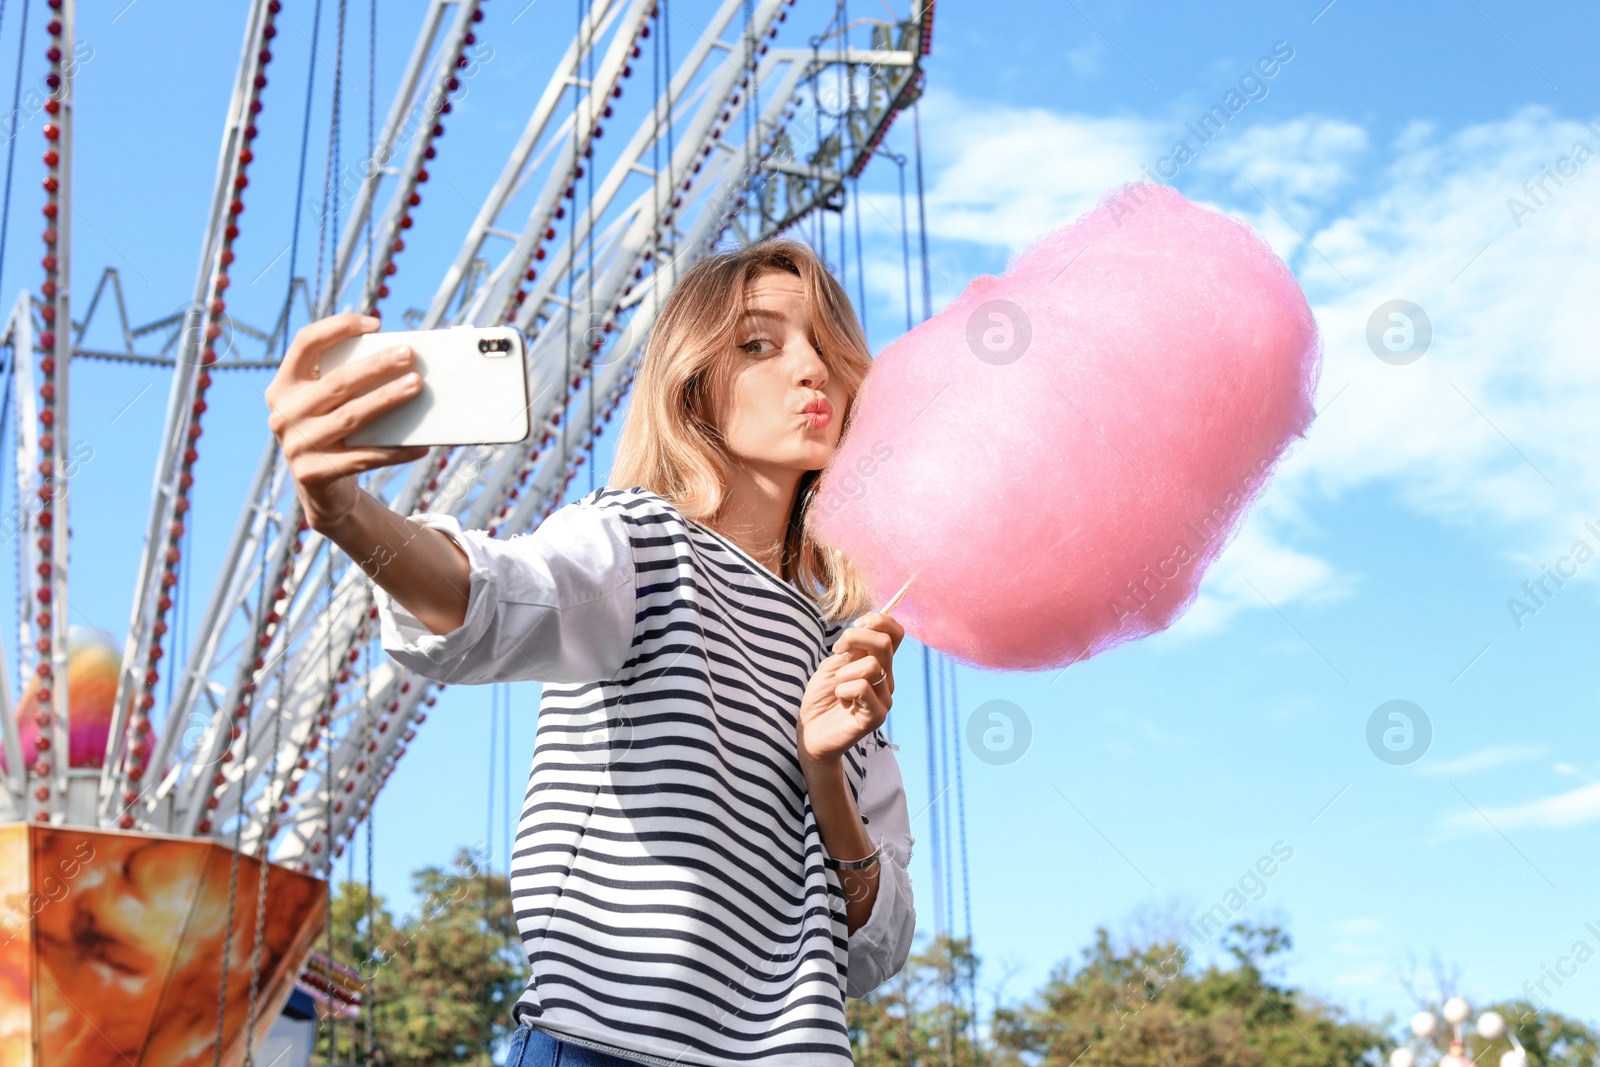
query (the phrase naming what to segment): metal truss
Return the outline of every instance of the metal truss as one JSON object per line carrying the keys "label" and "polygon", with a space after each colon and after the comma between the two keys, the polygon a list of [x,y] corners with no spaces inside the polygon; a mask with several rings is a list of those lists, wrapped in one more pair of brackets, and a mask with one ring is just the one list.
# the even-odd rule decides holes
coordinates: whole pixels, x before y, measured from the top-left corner
{"label": "metal truss", "polygon": [[[927,2],[898,21],[866,23],[871,48],[853,48],[838,26],[799,49],[771,45],[796,0],[748,0],[725,0],[602,175],[595,148],[658,16],[657,0],[593,0],[587,22],[556,67],[426,308],[405,316],[416,327],[513,322],[529,337],[531,437],[515,445],[440,449],[408,468],[373,471],[367,487],[400,514],[435,512],[505,536],[531,530],[558,506],[629,387],[645,342],[676,276],[730,235],[743,244],[781,232],[818,209],[837,205],[848,180],[862,173],[895,117],[919,93],[931,19]],[[230,834],[241,810],[246,849],[271,836],[274,858],[323,874],[351,836],[422,722],[439,689],[375,651],[375,612],[368,574],[382,561],[349,559],[302,523],[284,463],[268,442],[149,759],[150,776],[130,779],[127,760],[108,760],[97,797],[97,822],[179,834]],[[319,311],[376,306],[411,217],[436,115],[477,3],[433,0],[376,151],[352,199],[331,277],[311,302]],[[146,553],[128,639],[128,662],[146,663],[157,620],[171,480],[182,466],[184,413],[197,367],[178,316],[130,329],[115,272],[106,272],[87,308],[81,339],[96,308],[116,307],[125,351],[76,350],[79,356],[173,363],[175,374]],[[271,361],[291,318],[287,304],[271,330],[232,329],[262,347],[259,358],[233,353],[231,366]],[[229,130],[242,103],[261,1],[253,6]],[[821,75],[851,88],[825,104],[818,97]],[[203,267],[196,289],[203,310],[216,273]],[[232,182],[226,144],[217,189]],[[364,234],[370,217],[376,234],[369,268]],[[227,209],[214,204],[210,227],[226,226]],[[208,236],[201,263],[215,265],[215,242]],[[580,177],[587,177],[593,196],[578,196]],[[372,216],[387,182],[387,208]]]}

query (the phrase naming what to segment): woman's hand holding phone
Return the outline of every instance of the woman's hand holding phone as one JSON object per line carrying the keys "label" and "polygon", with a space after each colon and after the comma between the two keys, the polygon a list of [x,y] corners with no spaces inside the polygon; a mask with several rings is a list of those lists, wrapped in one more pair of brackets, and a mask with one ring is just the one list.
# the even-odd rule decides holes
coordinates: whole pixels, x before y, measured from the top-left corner
{"label": "woman's hand holding phone", "polygon": [[320,532],[328,533],[351,513],[360,494],[355,475],[379,467],[419,459],[428,453],[427,447],[346,446],[344,438],[423,390],[420,376],[409,370],[414,358],[409,348],[400,347],[377,358],[357,361],[319,377],[318,367],[321,356],[334,343],[379,330],[379,318],[347,312],[314,321],[298,331],[265,395],[269,412],[269,426],[282,448],[308,523]]}

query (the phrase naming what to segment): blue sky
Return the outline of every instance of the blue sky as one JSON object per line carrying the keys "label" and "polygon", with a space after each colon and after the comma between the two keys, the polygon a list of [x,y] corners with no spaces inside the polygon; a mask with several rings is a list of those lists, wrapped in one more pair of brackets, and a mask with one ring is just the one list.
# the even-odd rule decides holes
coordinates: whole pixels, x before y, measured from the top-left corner
{"label": "blue sky", "polygon": [[[1296,941],[1287,977],[1360,1014],[1410,1013],[1409,978],[1431,992],[1437,966],[1476,1000],[1515,995],[1593,933],[1600,784],[1592,559],[1518,626],[1507,603],[1584,542],[1600,550],[1600,473],[1594,425],[1600,373],[1591,318],[1600,236],[1600,158],[1570,163],[1577,141],[1600,154],[1600,87],[1590,75],[1599,16],[1576,2],[1528,9],[1510,3],[1133,5],[1081,0],[981,5],[942,0],[922,107],[934,308],[1149,165],[1281,41],[1293,54],[1171,184],[1256,226],[1301,278],[1327,342],[1316,421],[1177,625],[1056,675],[959,672],[960,716],[993,698],[1013,701],[1032,722],[1031,748],[1009,765],[964,760],[972,907],[984,1003],[1026,995],[1103,924],[1125,931],[1180,925],[1218,902],[1277,841],[1293,851],[1239,916],[1284,922]],[[135,323],[172,311],[189,296],[243,7],[139,0],[80,13],[80,38],[94,47],[79,80],[76,284],[84,292],[108,264],[119,269]],[[72,436],[94,450],[73,484],[75,609],[81,618],[123,636],[165,395],[165,375],[120,365],[75,366]],[[493,0],[481,36],[492,48],[451,124],[396,287],[395,309],[424,303],[571,28],[570,2]],[[378,804],[378,881],[404,903],[408,872],[484,835],[490,691],[455,689],[437,707]],[[261,322],[284,291],[310,4],[288,3],[245,219],[234,306]],[[235,374],[213,389],[191,554],[197,614],[264,435],[261,374]],[[868,327],[876,350],[904,323],[896,173],[880,159],[862,179]],[[20,139],[4,292],[38,284],[39,117]],[[929,801],[919,648],[909,641],[900,654],[894,730],[914,814]],[[1404,366],[1376,359],[1365,338],[1372,311],[1397,298],[1420,305],[1433,324],[1432,346]],[[1421,707],[1434,733],[1425,757],[1404,766],[1379,761],[1365,739],[1373,710],[1399,698]],[[384,3],[378,33],[380,114],[424,4]],[[1600,966],[1547,988],[1554,1008],[1595,1020]],[[531,758],[536,687],[513,690],[516,792]],[[923,929],[932,929],[931,826],[919,814],[913,871]],[[365,19],[353,4],[348,92],[365,106]],[[678,50],[712,5],[672,0]],[[327,122],[318,105],[308,186],[320,185]],[[43,75],[37,9],[23,85]],[[346,156],[359,155],[365,119],[347,116]],[[14,56],[16,5],[8,5],[0,55]],[[798,21],[822,22],[829,4],[800,0]],[[1566,156],[1567,179],[1524,192]],[[910,151],[909,116],[890,135],[894,151]]]}

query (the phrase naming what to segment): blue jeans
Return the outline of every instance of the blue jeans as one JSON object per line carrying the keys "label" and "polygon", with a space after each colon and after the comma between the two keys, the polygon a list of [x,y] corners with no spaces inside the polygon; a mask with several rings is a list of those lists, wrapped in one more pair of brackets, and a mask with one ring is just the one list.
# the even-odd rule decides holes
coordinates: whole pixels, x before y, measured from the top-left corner
{"label": "blue jeans", "polygon": [[524,1023],[514,1032],[504,1067],[639,1067],[640,1061],[623,1059],[577,1043],[566,1041]]}

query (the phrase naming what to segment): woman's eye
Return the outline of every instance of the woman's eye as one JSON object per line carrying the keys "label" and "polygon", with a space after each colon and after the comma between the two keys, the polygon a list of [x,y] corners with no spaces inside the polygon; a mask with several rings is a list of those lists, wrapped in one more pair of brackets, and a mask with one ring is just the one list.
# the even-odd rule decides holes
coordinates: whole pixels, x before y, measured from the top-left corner
{"label": "woman's eye", "polygon": [[740,345],[743,350],[752,355],[758,355],[762,353],[754,346],[758,346],[772,343],[766,339],[755,339]]}

